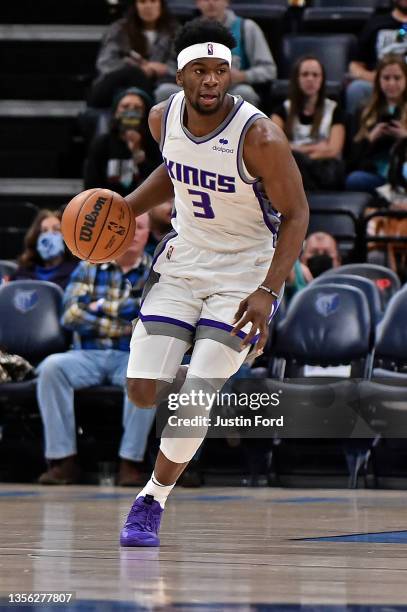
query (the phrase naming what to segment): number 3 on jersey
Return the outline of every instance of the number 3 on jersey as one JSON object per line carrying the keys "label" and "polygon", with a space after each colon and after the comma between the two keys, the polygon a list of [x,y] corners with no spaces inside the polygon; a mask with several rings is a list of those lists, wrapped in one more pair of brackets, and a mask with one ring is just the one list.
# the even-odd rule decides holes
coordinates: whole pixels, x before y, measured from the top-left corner
{"label": "number 3 on jersey", "polygon": [[197,190],[188,189],[188,193],[192,196],[197,196],[201,199],[197,200],[192,200],[192,204],[194,208],[193,213],[195,217],[210,219],[216,218],[215,217],[214,211],[211,205],[211,201],[209,196],[206,192],[202,192]]}

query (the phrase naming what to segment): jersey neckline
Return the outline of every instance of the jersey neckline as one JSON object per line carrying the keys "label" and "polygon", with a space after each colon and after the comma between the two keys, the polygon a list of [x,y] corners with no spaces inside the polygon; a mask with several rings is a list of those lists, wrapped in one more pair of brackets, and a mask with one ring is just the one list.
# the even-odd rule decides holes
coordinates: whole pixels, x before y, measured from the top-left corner
{"label": "jersey neckline", "polygon": [[185,96],[182,100],[180,108],[180,124],[183,131],[187,138],[193,142],[197,144],[201,144],[207,142],[215,137],[221,133],[232,120],[235,116],[243,104],[244,100],[239,96],[231,96],[234,100],[234,104],[229,112],[225,118],[218,127],[209,133],[205,135],[198,137],[192,134],[184,124],[183,117],[184,119],[185,105]]}

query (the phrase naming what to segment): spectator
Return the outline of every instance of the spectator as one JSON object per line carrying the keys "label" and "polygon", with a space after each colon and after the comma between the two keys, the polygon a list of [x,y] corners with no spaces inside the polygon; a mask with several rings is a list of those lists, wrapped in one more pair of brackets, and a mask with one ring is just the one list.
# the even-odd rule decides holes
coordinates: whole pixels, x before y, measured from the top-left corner
{"label": "spectator", "polygon": [[76,267],[78,262],[74,260],[65,247],[61,231],[61,212],[42,209],[36,216],[24,239],[24,251],[18,258],[18,269],[11,275],[10,280],[43,280],[53,282],[62,288],[66,287],[72,272]]}
{"label": "spectator", "polygon": [[303,251],[301,257],[301,262],[307,266],[313,278],[315,278],[329,269],[341,266],[341,258],[335,238],[330,234],[323,232],[316,232],[309,235],[305,241]]}
{"label": "spectator", "polygon": [[148,103],[148,98],[143,91],[136,88],[129,88],[117,96],[113,106],[113,116],[109,132],[96,137],[91,144],[85,168],[85,189],[96,187],[110,188],[124,196],[133,191],[150,173],[155,167],[152,161],[155,157],[150,150],[150,145],[146,122]]}
{"label": "spectator", "polygon": [[139,485],[144,481],[140,472],[140,463],[143,459],[147,439],[154,416],[154,411],[140,409],[132,405],[126,395],[126,375],[129,346],[132,329],[131,322],[138,314],[142,289],[150,269],[151,257],[143,252],[148,237],[149,225],[148,214],[138,216],[134,242],[128,251],[113,263],[97,265],[81,262],[73,275],[65,293],[62,323],[68,329],[74,332],[74,345],[72,350],[47,357],[38,367],[37,397],[45,432],[45,456],[50,462],[50,468],[38,478],[40,484],[71,484],[79,479],[75,433],[74,400],[74,390],[107,382],[122,387],[125,393],[123,419],[124,432],[119,453],[121,458],[118,485]]}
{"label": "spectator", "polygon": [[236,15],[234,11],[228,8],[229,0],[196,0],[196,5],[203,17],[220,22],[229,29],[235,38],[237,43],[236,47],[232,50],[232,86],[229,92],[234,95],[239,95],[245,100],[256,106],[260,105],[260,98],[252,85],[257,85],[269,83],[276,77],[276,65],[261,28],[252,19],[244,19]]}
{"label": "spectator", "polygon": [[346,189],[356,191],[363,191],[375,194],[375,189],[386,182],[390,159],[390,152],[393,145],[401,138],[407,137],[407,67],[404,59],[396,55],[387,55],[379,63],[375,79],[373,92],[368,104],[361,114],[359,129],[356,135],[352,153],[351,167],[354,171],[346,178]]}
{"label": "spectator", "polygon": [[290,96],[272,115],[272,120],[285,131],[302,175],[305,189],[311,190],[342,189],[344,180],[344,167],[341,157],[345,139],[344,117],[336,101],[330,99],[326,97],[325,87],[326,79],[324,67],[315,56],[309,55],[301,58],[295,63],[290,82]]}
{"label": "spectator", "polygon": [[96,64],[99,75],[93,86],[89,100],[89,106],[109,108],[117,91],[134,86],[141,88],[152,96],[156,92],[159,100],[164,99],[174,91],[178,90],[175,84],[176,61],[172,46],[172,41],[177,25],[170,13],[165,0],[133,0],[126,16],[111,24],[102,41]]}
{"label": "spectator", "polygon": [[376,66],[379,61],[388,53],[396,53],[404,56],[407,51],[407,0],[393,0],[393,9],[391,13],[372,16],[365,26],[359,38],[357,51],[354,60],[350,63],[349,70],[351,75],[354,79],[347,88],[346,96],[347,100],[347,111],[352,114],[364,103],[368,100],[372,92]]}
{"label": "spectator", "polygon": [[285,297],[289,300],[294,294],[303,289],[313,280],[313,277],[307,265],[306,265],[299,260],[297,260],[294,265],[286,282]]}
{"label": "spectator", "polygon": [[146,250],[152,257],[156,248],[159,243],[172,228],[171,223],[172,212],[174,203],[173,198],[155,207],[149,211],[150,221],[150,231],[149,238],[147,243]]}

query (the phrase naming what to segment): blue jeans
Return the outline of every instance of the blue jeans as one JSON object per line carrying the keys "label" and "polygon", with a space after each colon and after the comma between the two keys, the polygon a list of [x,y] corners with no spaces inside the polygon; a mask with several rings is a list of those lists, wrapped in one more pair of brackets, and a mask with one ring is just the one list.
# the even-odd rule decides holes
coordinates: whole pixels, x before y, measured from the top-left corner
{"label": "blue jeans", "polygon": [[375,189],[385,183],[385,180],[380,176],[376,174],[370,172],[362,171],[353,171],[346,179],[346,190],[351,191],[358,191],[371,193],[372,195],[376,195]]}
{"label": "blue jeans", "polygon": [[349,84],[346,90],[346,109],[349,114],[353,114],[358,111],[361,106],[365,104],[372,94],[373,88],[373,83],[360,79],[356,79]]}
{"label": "blue jeans", "polygon": [[[121,387],[125,390],[128,352],[116,350],[71,350],[64,353],[49,355],[38,367],[37,398],[43,422],[45,439],[45,456],[49,459],[60,459],[77,453],[74,407],[74,390],[101,384],[110,384]],[[123,414],[123,432],[119,453],[120,458],[136,461],[143,461],[148,436],[155,416],[155,409],[143,409],[135,407],[129,400],[125,392]]]}

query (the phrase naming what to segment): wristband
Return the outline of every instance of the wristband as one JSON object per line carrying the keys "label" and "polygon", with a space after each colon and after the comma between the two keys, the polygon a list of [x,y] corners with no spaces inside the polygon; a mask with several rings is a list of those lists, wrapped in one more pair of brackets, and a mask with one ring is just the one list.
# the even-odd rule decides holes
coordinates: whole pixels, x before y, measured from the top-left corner
{"label": "wristband", "polygon": [[279,297],[279,294],[264,285],[261,285],[257,288],[260,289],[261,289],[265,291],[271,295],[276,299],[280,298]]}

